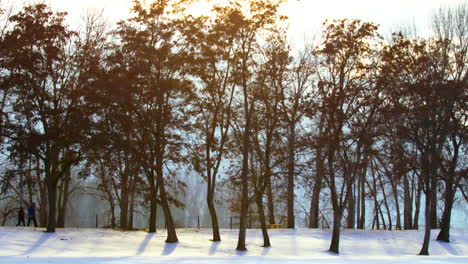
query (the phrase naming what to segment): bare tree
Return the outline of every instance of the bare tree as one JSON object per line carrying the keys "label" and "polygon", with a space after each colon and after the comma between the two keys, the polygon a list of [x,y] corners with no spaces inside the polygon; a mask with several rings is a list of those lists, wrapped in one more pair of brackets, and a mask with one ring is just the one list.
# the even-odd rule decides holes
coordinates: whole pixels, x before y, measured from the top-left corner
{"label": "bare tree", "polygon": [[[317,58],[318,86],[317,95],[320,99],[319,109],[325,116],[324,129],[327,133],[324,137],[324,146],[327,163],[327,174],[325,180],[330,190],[334,217],[332,240],[329,251],[339,253],[339,238],[342,216],[352,194],[352,187],[362,160],[372,143],[372,131],[368,133],[369,128],[372,128],[377,102],[372,102],[370,98],[379,98],[370,95],[376,92],[372,84],[372,77],[376,50],[374,46],[378,41],[377,26],[357,20],[342,20],[325,23],[324,41],[321,47],[316,53]],[[360,119],[365,115],[366,119]]]}
{"label": "bare tree", "polygon": [[467,88],[468,82],[468,27],[467,23],[468,19],[468,5],[465,3],[455,7],[445,8],[440,9],[433,15],[433,27],[439,41],[447,43],[440,52],[443,53],[443,63],[447,69],[447,73],[446,80],[449,81],[448,86],[455,88],[445,90],[452,90],[451,96],[445,106],[446,110],[450,116],[449,124],[450,130],[447,140],[447,145],[442,153],[440,158],[441,178],[445,185],[444,209],[441,221],[441,230],[437,237],[437,240],[449,242],[451,213],[457,190],[456,182],[460,181],[459,162],[460,152],[463,152],[462,146],[466,143],[466,133],[462,132],[463,128],[463,124],[466,124],[466,114],[459,114],[462,109],[466,107],[466,94],[460,91]]}

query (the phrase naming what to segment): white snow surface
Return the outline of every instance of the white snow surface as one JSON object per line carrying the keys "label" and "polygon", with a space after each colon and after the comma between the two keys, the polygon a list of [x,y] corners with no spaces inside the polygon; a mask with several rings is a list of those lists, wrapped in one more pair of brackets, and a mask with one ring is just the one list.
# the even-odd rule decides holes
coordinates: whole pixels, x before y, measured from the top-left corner
{"label": "white snow surface", "polygon": [[0,230],[0,263],[16,264],[23,263],[62,263],[77,264],[90,263],[123,264],[131,263],[146,264],[204,263],[208,264],[219,263],[270,263],[275,264],[298,263],[357,263],[361,264],[384,263],[468,263],[468,230],[459,229],[451,231],[451,243],[435,242],[438,230],[432,230],[430,246],[430,256],[417,256],[423,239],[423,231],[388,231],[342,230],[340,242],[340,254],[336,255],[328,252],[331,235],[331,230],[310,229],[291,229],[269,230],[272,246],[267,248],[261,247],[262,241],[261,230],[247,229],[247,251],[241,252],[235,250],[238,234],[238,230],[221,230],[222,242],[211,242],[211,229],[176,229],[180,242],[171,244],[165,243],[166,233],[164,229],[152,234],[141,231],[122,231],[103,229],[57,229],[57,233],[44,233],[42,228],[21,228],[3,227]]}

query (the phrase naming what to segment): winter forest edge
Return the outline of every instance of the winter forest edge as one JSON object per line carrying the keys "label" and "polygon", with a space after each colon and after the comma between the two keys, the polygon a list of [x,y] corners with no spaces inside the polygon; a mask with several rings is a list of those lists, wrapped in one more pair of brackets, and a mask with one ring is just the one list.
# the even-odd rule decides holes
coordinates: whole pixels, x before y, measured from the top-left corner
{"label": "winter forest edge", "polygon": [[468,3],[434,10],[431,36],[419,36],[409,29],[394,32],[390,38],[382,38],[377,24],[353,19],[324,21],[320,38],[297,50],[287,42],[287,18],[277,11],[283,1],[218,1],[209,16],[193,16],[186,12],[193,0],[141,2],[134,0],[130,18],[113,25],[105,21],[102,14],[90,12],[83,16],[84,26],[74,32],[66,22],[66,13],[57,12],[41,3],[19,7],[0,1],[0,189],[0,220],[3,225],[15,225],[19,206],[35,204],[38,224],[50,233],[61,227],[104,227],[124,230],[143,229],[153,233],[160,228],[167,229],[166,243],[178,242],[177,228],[212,228],[214,242],[223,239],[221,229],[240,229],[237,250],[246,250],[246,228],[260,228],[265,248],[276,242],[268,237],[268,227],[279,224],[284,228],[329,228],[332,235],[329,251],[339,253],[340,229],[426,230],[419,255],[429,255],[430,229],[440,229],[436,240],[450,242],[450,227],[467,228],[468,175],[467,170]]}

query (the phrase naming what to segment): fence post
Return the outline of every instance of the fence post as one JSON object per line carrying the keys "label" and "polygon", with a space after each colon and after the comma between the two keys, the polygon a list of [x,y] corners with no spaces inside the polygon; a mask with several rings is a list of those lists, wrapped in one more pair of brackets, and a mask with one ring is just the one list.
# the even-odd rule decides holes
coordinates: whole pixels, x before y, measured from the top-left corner
{"label": "fence post", "polygon": [[230,229],[233,229],[232,219],[232,215],[230,218]]}
{"label": "fence post", "polygon": [[98,214],[96,214],[95,221],[96,228],[98,228]]}
{"label": "fence post", "polygon": [[198,215],[197,220],[198,231],[200,228],[200,218]]}

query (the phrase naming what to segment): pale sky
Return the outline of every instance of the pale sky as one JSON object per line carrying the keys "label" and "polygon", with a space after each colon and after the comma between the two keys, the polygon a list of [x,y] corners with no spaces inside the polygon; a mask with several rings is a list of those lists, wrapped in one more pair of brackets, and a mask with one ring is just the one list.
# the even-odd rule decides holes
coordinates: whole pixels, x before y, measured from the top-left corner
{"label": "pale sky", "polygon": [[[380,25],[380,33],[384,35],[388,34],[392,29],[402,26],[416,25],[418,34],[424,35],[429,31],[430,19],[432,13],[442,6],[452,6],[461,3],[468,3],[468,0],[290,0],[282,6],[281,12],[289,17],[289,37],[291,42],[297,45],[309,40],[315,35],[320,32],[322,23],[325,19],[358,18],[364,21],[371,21]],[[88,9],[103,9],[106,17],[111,21],[117,21],[126,17],[131,6],[131,0],[45,0],[53,9],[69,12],[70,23],[79,23],[81,15]]]}

